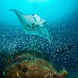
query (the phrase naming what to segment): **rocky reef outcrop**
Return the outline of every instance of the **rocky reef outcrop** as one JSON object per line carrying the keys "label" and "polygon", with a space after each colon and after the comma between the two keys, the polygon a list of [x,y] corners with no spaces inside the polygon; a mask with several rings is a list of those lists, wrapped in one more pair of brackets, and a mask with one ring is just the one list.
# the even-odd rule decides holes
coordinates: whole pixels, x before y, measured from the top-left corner
{"label": "rocky reef outcrop", "polygon": [[51,65],[47,59],[47,58],[44,54],[36,52],[32,51],[34,52],[29,51],[31,52],[22,51],[20,52],[14,53],[12,54],[8,57],[6,58],[8,58],[6,62],[6,67],[4,69],[3,74],[4,78],[64,78],[68,74],[66,70],[59,71],[59,72]]}
{"label": "rocky reef outcrop", "polygon": [[18,63],[12,65],[8,68],[6,70],[5,74],[5,78],[64,78],[67,74],[67,73],[64,69],[62,72],[58,73],[53,67],[53,66],[46,61],[42,59],[36,59],[38,60],[34,59],[36,60],[28,60]]}

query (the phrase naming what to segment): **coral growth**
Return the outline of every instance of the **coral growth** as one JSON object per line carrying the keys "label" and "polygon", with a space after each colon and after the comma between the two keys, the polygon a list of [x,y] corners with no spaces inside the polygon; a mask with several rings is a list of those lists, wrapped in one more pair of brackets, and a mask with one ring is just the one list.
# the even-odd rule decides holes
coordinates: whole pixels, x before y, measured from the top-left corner
{"label": "coral growth", "polygon": [[56,71],[58,70],[55,70],[53,66],[48,62],[51,62],[47,60],[50,60],[46,58],[48,57],[43,53],[41,53],[33,51],[18,51],[20,52],[15,52],[12,54],[7,54],[5,53],[0,55],[1,59],[0,57],[1,60],[0,65],[1,69],[0,67],[0,78],[63,78],[68,74],[66,70],[63,70],[59,72]]}
{"label": "coral growth", "polygon": [[63,74],[61,71],[60,75],[53,67],[53,66],[46,61],[42,59],[36,59],[34,60],[28,60],[18,63],[14,64],[8,68],[6,70],[5,74],[5,78],[65,78],[63,77],[67,75],[68,74],[63,72]]}

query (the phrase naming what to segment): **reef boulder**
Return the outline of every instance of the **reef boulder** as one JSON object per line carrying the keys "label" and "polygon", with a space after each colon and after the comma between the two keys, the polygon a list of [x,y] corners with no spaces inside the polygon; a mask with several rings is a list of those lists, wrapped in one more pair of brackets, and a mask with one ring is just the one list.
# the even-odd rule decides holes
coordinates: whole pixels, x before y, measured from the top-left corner
{"label": "reef boulder", "polygon": [[5,70],[5,78],[64,78],[68,73],[65,71],[64,70],[58,73],[53,67],[51,64],[46,61],[42,59],[36,59],[32,60],[26,60],[19,63],[15,63],[13,64]]}

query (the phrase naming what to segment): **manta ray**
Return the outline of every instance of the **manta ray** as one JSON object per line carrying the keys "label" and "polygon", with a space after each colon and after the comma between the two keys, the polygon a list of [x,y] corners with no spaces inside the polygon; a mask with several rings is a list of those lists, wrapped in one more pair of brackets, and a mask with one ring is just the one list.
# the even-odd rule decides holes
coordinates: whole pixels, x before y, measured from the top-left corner
{"label": "manta ray", "polygon": [[33,14],[29,15],[24,14],[18,10],[14,9],[9,10],[12,11],[15,13],[22,24],[22,25],[24,28],[25,33],[28,34],[36,35],[43,38],[48,40],[49,41],[50,41],[50,37],[49,33],[47,29],[48,23],[44,20],[40,18],[37,14]]}

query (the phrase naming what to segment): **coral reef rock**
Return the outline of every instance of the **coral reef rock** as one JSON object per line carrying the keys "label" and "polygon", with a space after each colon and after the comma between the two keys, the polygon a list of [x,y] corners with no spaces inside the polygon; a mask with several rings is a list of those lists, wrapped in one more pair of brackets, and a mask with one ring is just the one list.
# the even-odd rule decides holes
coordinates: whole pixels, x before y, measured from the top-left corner
{"label": "coral reef rock", "polygon": [[10,66],[7,68],[6,67],[5,74],[5,78],[64,78],[68,73],[67,72],[63,70],[64,71],[58,72],[56,71],[51,64],[46,61],[42,59],[34,59],[32,60],[25,60],[19,63],[15,63]]}

